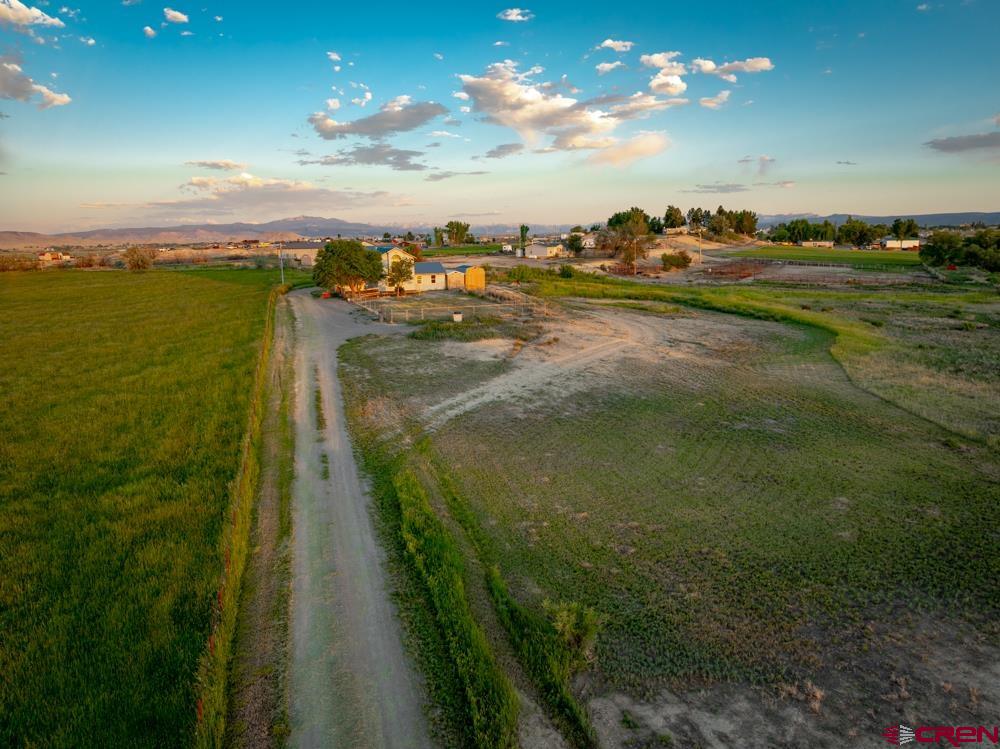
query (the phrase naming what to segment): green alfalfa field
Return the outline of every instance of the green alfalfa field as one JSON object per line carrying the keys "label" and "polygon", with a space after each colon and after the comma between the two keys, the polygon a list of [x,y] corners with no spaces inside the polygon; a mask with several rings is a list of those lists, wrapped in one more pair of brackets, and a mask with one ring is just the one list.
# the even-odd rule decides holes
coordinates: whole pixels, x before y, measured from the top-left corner
{"label": "green alfalfa field", "polygon": [[[218,718],[218,671],[209,677],[205,666],[211,629],[227,564],[223,536],[235,487],[251,488],[252,475],[237,483],[272,290],[279,283],[276,271],[201,270],[197,271],[67,271],[0,274],[0,594],[0,744],[18,746],[172,746],[192,744],[197,733],[200,690],[215,690],[201,710]],[[218,728],[202,727],[204,737]]]}

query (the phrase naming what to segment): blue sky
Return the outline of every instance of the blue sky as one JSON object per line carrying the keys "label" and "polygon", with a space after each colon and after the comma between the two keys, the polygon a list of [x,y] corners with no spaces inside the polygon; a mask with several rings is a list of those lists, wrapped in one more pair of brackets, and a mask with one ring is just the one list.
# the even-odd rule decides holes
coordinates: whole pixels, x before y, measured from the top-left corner
{"label": "blue sky", "polygon": [[881,214],[1000,209],[1000,48],[995,42],[1000,6],[996,0],[833,2],[602,3],[526,2],[525,7],[432,3],[274,4],[258,2],[118,0],[73,3],[0,1],[0,229],[51,231],[112,226],[267,220],[301,214],[420,224],[464,218],[474,223],[587,223],[635,203],[659,214],[667,204],[749,207],[761,213],[838,212]]}

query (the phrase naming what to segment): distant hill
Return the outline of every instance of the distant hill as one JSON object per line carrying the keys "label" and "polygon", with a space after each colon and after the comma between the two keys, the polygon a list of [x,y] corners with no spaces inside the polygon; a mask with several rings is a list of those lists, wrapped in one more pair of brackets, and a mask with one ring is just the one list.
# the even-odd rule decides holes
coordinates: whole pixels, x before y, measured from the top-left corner
{"label": "distant hill", "polygon": [[869,223],[876,224],[881,223],[890,224],[897,218],[913,218],[922,227],[949,226],[958,226],[981,222],[988,225],[995,225],[1000,224],[1000,212],[962,212],[914,215],[910,214],[898,214],[887,216],[873,216],[857,214],[834,214],[823,216],[816,214],[785,214],[760,216],[758,222],[761,227],[771,226],[797,219],[805,218],[811,222],[822,223],[825,219],[836,225],[841,225],[850,217],[863,220]]}
{"label": "distant hill", "polygon": [[[0,249],[16,249],[33,250],[50,246],[96,247],[105,245],[218,243],[251,239],[266,241],[283,241],[330,236],[354,237],[368,235],[380,236],[385,232],[400,234],[410,231],[421,235],[432,232],[432,227],[424,225],[382,225],[351,222],[335,218],[299,216],[262,223],[199,224],[164,227],[109,228],[54,234],[14,231],[0,231]],[[482,225],[473,224],[471,229],[474,234],[516,234],[519,226],[502,224]],[[532,233],[546,234],[565,231],[572,225],[542,225],[532,227]]]}

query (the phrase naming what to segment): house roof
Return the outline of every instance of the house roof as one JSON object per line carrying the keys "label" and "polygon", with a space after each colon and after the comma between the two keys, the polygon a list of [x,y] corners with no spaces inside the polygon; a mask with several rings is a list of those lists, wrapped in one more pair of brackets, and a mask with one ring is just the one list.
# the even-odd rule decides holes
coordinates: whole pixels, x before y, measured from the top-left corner
{"label": "house roof", "polygon": [[473,266],[467,264],[463,264],[463,265],[458,266],[455,270],[463,273]]}
{"label": "house roof", "polygon": [[445,274],[446,271],[443,265],[439,262],[418,262],[414,264],[414,274]]}

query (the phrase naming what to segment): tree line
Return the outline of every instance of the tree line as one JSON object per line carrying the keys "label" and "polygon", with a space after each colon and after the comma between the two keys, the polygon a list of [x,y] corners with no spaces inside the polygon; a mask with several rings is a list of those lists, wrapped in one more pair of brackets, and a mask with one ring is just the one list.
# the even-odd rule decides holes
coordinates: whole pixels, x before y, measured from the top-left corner
{"label": "tree line", "polygon": [[794,243],[812,241],[831,241],[841,245],[847,245],[860,248],[869,246],[888,236],[894,237],[900,241],[918,237],[919,227],[913,218],[896,218],[891,225],[881,224],[870,224],[860,219],[849,217],[839,227],[827,220],[820,223],[811,222],[804,218],[776,224],[765,236],[772,241],[781,243],[788,242]]}
{"label": "tree line", "polygon": [[690,208],[685,214],[678,206],[668,205],[662,217],[651,216],[643,209],[636,207],[613,214],[606,223],[606,229],[616,229],[625,225],[634,219],[643,221],[649,234],[662,234],[665,230],[680,228],[687,225],[690,231],[701,232],[720,238],[730,237],[734,234],[752,236],[756,234],[758,217],[755,212],[748,210],[728,210],[721,204],[716,210],[699,208]]}
{"label": "tree line", "polygon": [[955,231],[945,230],[935,231],[927,242],[920,248],[920,258],[930,265],[962,265],[979,267],[991,272],[1000,272],[1000,230],[984,228],[967,237]]}

